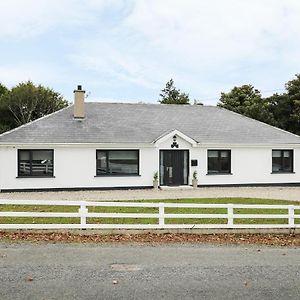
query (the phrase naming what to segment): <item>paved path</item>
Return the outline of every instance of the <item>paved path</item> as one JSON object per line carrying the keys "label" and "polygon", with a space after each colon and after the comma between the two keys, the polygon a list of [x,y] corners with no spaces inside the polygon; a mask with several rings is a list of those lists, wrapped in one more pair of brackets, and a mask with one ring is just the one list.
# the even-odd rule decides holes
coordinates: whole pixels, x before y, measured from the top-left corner
{"label": "paved path", "polygon": [[262,198],[275,199],[296,200],[300,201],[300,187],[210,187],[206,188],[190,189],[185,188],[185,189],[172,188],[165,190],[154,191],[153,189],[139,190],[123,190],[89,191],[63,192],[49,192],[17,193],[0,193],[0,199],[41,199],[64,200],[126,200],[157,199],[192,198],[230,197],[239,197]]}
{"label": "paved path", "polygon": [[256,299],[300,299],[300,249],[284,248],[258,248],[253,246],[249,247],[194,245],[151,245],[145,246],[131,245],[61,244],[6,243],[0,241],[0,299],[26,300],[43,299]]}

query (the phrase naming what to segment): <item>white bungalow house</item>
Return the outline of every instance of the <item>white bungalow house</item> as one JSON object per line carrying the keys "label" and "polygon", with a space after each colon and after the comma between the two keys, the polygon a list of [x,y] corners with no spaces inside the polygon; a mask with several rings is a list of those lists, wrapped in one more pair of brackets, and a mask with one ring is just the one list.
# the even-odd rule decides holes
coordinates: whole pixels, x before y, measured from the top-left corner
{"label": "white bungalow house", "polygon": [[164,186],[172,186],[191,185],[193,172],[197,170],[199,186],[224,185],[279,185],[300,183],[300,137],[282,130],[218,107],[189,105],[136,104],[114,103],[84,103],[84,92],[79,85],[75,92],[75,104],[59,111],[0,135],[0,190],[5,191],[28,190],[138,188],[152,187],[154,173],[159,172],[159,185]]}

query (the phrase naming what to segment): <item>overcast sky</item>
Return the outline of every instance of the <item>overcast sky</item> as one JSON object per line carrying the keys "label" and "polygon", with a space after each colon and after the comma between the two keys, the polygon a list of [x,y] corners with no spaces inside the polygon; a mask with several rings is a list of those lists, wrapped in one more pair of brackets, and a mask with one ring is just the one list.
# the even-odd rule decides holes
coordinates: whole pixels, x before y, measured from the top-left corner
{"label": "overcast sky", "polygon": [[294,0],[106,0],[2,0],[0,4],[0,82],[10,87],[22,81],[30,80],[50,87],[61,93],[69,100],[73,99],[73,88],[80,83],[90,93],[88,101],[97,101],[156,102],[160,91],[169,79],[173,78],[177,87],[190,94],[191,98],[201,100],[206,104],[216,104],[221,92],[226,92],[236,85],[252,84],[266,96],[274,91],[281,92],[285,82],[292,79],[296,73],[300,73],[300,0]]}

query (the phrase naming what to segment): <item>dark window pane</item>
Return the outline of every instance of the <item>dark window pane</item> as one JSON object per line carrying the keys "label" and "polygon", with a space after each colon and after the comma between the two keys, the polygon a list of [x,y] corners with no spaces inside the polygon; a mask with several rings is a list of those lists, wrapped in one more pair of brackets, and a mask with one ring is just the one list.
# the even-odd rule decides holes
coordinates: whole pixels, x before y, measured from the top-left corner
{"label": "dark window pane", "polygon": [[289,172],[293,171],[292,170],[292,151],[288,150],[284,151],[283,152],[283,170]]}
{"label": "dark window pane", "polygon": [[220,151],[220,154],[221,158],[228,158],[229,156],[229,151]]}
{"label": "dark window pane", "polygon": [[281,171],[282,168],[281,163],[281,156],[280,158],[274,157],[273,156],[272,171],[275,172]]}
{"label": "dark window pane", "polygon": [[136,151],[110,151],[109,154],[109,173],[114,174],[137,174],[138,170],[138,156]]}
{"label": "dark window pane", "polygon": [[273,150],[272,153],[272,157],[275,158],[281,158],[281,151],[279,150]]}
{"label": "dark window pane", "polygon": [[272,172],[293,172],[293,150],[273,150],[272,153]]}
{"label": "dark window pane", "polygon": [[215,173],[219,171],[219,158],[218,160],[219,155],[218,151],[211,150],[209,151],[208,152],[208,172]]}
{"label": "dark window pane", "polygon": [[30,152],[25,150],[21,150],[23,151],[19,151],[19,175],[24,176],[30,175]]}
{"label": "dark window pane", "polygon": [[186,184],[187,186],[188,182],[188,151],[184,151],[183,154],[183,174],[184,184]]}
{"label": "dark window pane", "polygon": [[208,162],[208,168],[209,172],[218,172],[219,170],[219,162],[218,164],[219,160],[218,157],[209,157]]}
{"label": "dark window pane", "polygon": [[208,150],[208,173],[229,173],[230,171],[230,151],[228,150]]}
{"label": "dark window pane", "polygon": [[292,170],[292,162],[291,158],[285,158],[284,156],[283,161],[283,169],[284,171],[288,171],[291,172]]}
{"label": "dark window pane", "polygon": [[208,157],[211,158],[218,158],[219,154],[219,151],[215,150],[209,150],[208,153]]}
{"label": "dark window pane", "polygon": [[220,161],[221,161],[220,165],[220,169],[222,172],[226,172],[227,170],[229,173],[229,158],[227,157],[225,158],[221,158]]}
{"label": "dark window pane", "polygon": [[20,161],[19,170],[20,175],[30,175],[30,162],[28,162]]}
{"label": "dark window pane", "polygon": [[125,174],[131,175],[138,174],[139,162],[139,152],[135,150],[102,150],[97,152],[97,174],[100,175],[110,174],[112,175]]}
{"label": "dark window pane", "polygon": [[23,161],[30,161],[30,151],[24,150],[23,150],[19,152],[19,159]]}
{"label": "dark window pane", "polygon": [[40,176],[47,175],[52,175],[53,173],[53,162],[52,151],[47,150],[39,151],[34,151],[33,149],[32,154],[32,175]]}
{"label": "dark window pane", "polygon": [[160,151],[160,156],[161,154],[160,160],[162,163],[160,165],[160,174],[159,178],[160,182],[160,185],[163,185],[165,180],[164,181],[165,176],[165,172],[164,172],[166,168],[165,165],[165,153],[164,151]]}
{"label": "dark window pane", "polygon": [[18,168],[19,172],[19,176],[53,176],[53,150],[19,150],[19,164]]}
{"label": "dark window pane", "polygon": [[107,173],[107,159],[106,152],[101,151],[97,151],[97,174],[103,174]]}

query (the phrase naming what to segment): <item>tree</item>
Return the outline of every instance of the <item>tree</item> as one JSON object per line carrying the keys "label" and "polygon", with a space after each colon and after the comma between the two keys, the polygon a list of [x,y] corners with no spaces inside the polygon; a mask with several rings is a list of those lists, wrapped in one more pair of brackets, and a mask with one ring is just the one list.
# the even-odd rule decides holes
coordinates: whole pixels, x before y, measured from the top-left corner
{"label": "tree", "polygon": [[244,85],[239,87],[235,87],[228,93],[221,93],[220,101],[217,105],[220,107],[233,111],[246,116],[272,125],[276,125],[276,122],[272,113],[269,108],[269,102],[262,98],[260,91],[256,89],[251,85]]}
{"label": "tree", "polygon": [[287,91],[287,96],[289,97],[289,101],[291,104],[291,115],[290,113],[291,126],[288,130],[295,133],[300,134],[300,74],[296,74],[296,78],[292,80],[287,82],[285,85],[285,87]]}
{"label": "tree", "polygon": [[189,104],[190,102],[189,95],[180,91],[180,89],[177,89],[175,88],[173,79],[170,79],[166,84],[165,88],[161,90],[160,97],[162,98],[158,100],[159,103],[164,104]]}
{"label": "tree", "polygon": [[7,109],[9,113],[9,117],[13,122],[12,128],[16,127],[34,120],[56,111],[67,106],[68,102],[58,93],[47,87],[40,85],[36,86],[30,81],[23,83],[21,83],[14,87],[7,93],[2,96],[2,105]]}
{"label": "tree", "polygon": [[290,81],[285,84],[286,92],[282,94],[274,94],[265,100],[269,101],[271,113],[272,112],[277,123],[277,126],[283,129],[300,135],[300,74],[297,74],[295,79]]}
{"label": "tree", "polygon": [[9,93],[9,89],[2,84],[0,82],[0,134],[12,128],[13,124],[13,120],[10,117],[10,113],[8,109],[7,105],[5,105],[5,96]]}
{"label": "tree", "polygon": [[1,83],[0,84],[0,99],[1,97],[1,96],[5,94],[9,91],[8,88]]}

